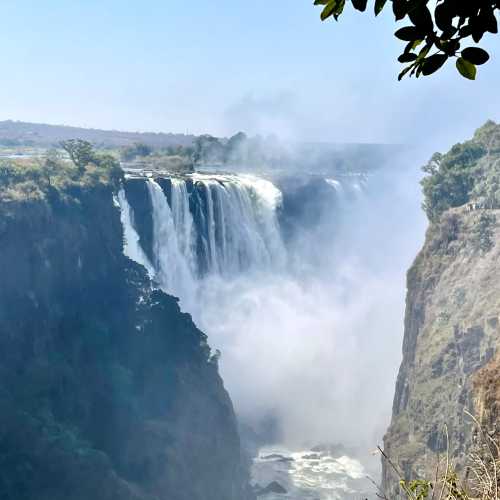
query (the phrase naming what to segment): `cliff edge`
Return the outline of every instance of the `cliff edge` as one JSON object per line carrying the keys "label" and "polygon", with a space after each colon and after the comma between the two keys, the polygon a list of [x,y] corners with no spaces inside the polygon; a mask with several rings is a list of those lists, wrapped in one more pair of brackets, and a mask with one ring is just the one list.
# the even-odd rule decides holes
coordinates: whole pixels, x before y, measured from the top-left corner
{"label": "cliff edge", "polygon": [[1,164],[0,175],[0,498],[22,500],[237,500],[248,498],[247,473],[241,457],[239,440],[233,408],[207,344],[205,335],[196,328],[189,315],[181,312],[176,298],[153,289],[144,269],[122,255],[123,235],[119,210],[112,199],[120,173],[97,164],[79,173],[67,165],[26,166]]}
{"label": "cliff edge", "polygon": [[[461,471],[465,467],[473,433],[473,422],[466,412],[473,414],[489,429],[495,426],[498,414],[498,356],[500,339],[500,126],[489,121],[469,141],[455,146],[445,155],[436,154],[424,170],[429,174],[423,181],[425,199],[424,206],[430,221],[424,246],[408,273],[403,358],[397,381],[391,424],[384,439],[385,452],[400,470],[404,479],[426,478],[434,481],[437,456],[447,453]],[[400,478],[385,460],[383,466],[383,488],[390,499],[398,495]],[[486,380],[497,381],[496,388]]]}

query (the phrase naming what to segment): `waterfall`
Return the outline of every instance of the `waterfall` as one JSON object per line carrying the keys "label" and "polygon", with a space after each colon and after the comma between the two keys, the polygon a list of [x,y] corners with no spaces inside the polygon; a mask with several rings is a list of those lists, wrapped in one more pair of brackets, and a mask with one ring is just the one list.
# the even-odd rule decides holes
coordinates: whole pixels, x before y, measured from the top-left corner
{"label": "waterfall", "polygon": [[121,218],[124,234],[124,245],[123,250],[124,254],[132,260],[142,265],[147,271],[151,278],[155,273],[154,269],[148,258],[140,245],[139,236],[134,226],[133,215],[125,194],[124,190],[120,189],[117,200],[121,213]]}
{"label": "waterfall", "polygon": [[201,258],[208,273],[230,276],[249,269],[279,268],[283,266],[286,260],[286,254],[281,236],[277,215],[282,199],[281,192],[269,181],[250,176],[238,175],[209,177],[201,174],[194,174],[193,181],[202,188],[206,201],[206,214],[200,221],[199,233],[207,236],[204,243],[205,255]]}
{"label": "waterfall", "polygon": [[[364,451],[380,438],[380,422],[387,417],[383,410],[390,407],[393,378],[400,356],[398,344],[405,301],[399,292],[404,286],[405,270],[420,243],[408,218],[413,197],[407,198],[407,190],[392,187],[396,174],[405,180],[405,170],[391,170],[382,180],[366,182],[362,176],[352,175],[336,178],[317,175],[276,175],[275,182],[243,174],[196,174],[150,178],[132,173],[119,197],[126,242],[124,252],[147,267],[149,263],[156,286],[180,298],[181,309],[190,313],[197,326],[208,335],[210,346],[221,351],[219,369],[243,424],[266,436],[271,428],[273,449],[263,449],[254,466],[255,477],[274,477],[288,489],[290,499],[322,498],[345,498],[346,488],[358,491],[354,483],[363,471],[347,457],[338,457],[332,443],[341,443]],[[356,457],[373,474],[370,457]]]}
{"label": "waterfall", "polygon": [[189,198],[187,190],[186,182],[179,179],[172,178],[171,181],[171,209],[180,252],[186,257],[189,268],[193,269],[195,265],[195,260],[193,240],[194,235],[193,220],[189,205]]}
{"label": "waterfall", "polygon": [[151,178],[145,180],[152,207],[152,219],[153,237],[152,245],[153,263],[149,261],[139,243],[139,237],[133,226],[131,209],[122,189],[119,196],[125,235],[126,254],[144,266],[163,290],[179,297],[191,306],[204,278],[216,276],[227,278],[246,272],[284,268],[287,258],[278,221],[278,213],[282,200],[281,191],[269,181],[246,175],[218,175],[194,174],[183,178],[170,178],[170,197],[168,198],[159,183]]}
{"label": "waterfall", "polygon": [[[193,273],[190,267],[188,246],[183,240],[186,230],[185,226],[190,224],[187,216],[182,216],[185,208],[184,202],[181,201],[180,206],[175,206],[177,212],[173,212],[161,187],[154,179],[148,179],[147,184],[152,206],[153,230],[153,248],[155,275],[155,279],[165,291],[183,297],[191,297],[195,286]],[[178,225],[182,225],[179,232],[176,221]],[[174,198],[179,198],[177,192]]]}

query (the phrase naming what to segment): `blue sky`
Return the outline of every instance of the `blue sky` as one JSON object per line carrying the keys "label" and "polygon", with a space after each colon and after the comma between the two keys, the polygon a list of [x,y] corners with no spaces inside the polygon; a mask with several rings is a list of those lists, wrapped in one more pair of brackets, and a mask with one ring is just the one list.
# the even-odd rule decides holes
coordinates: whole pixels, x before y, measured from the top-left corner
{"label": "blue sky", "polygon": [[141,1],[91,0],[3,0],[0,7],[0,46],[2,73],[0,81],[0,118],[128,130],[148,130],[229,135],[241,129],[254,133],[276,133],[286,138],[340,142],[408,142],[443,148],[466,137],[489,117],[500,122],[500,37],[489,36],[484,45],[492,50],[492,61],[482,68],[475,83],[458,77],[452,65],[433,78],[397,82],[399,45],[392,35],[396,28],[389,12],[375,20],[371,14],[362,15],[350,9],[340,22],[320,23],[319,9],[312,6],[312,0],[195,0],[145,0]]}

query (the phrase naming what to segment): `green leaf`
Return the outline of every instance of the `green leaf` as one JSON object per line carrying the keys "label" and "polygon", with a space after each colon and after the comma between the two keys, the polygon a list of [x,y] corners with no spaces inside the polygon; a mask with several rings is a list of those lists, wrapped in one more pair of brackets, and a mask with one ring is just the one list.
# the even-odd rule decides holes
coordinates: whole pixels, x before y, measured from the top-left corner
{"label": "green leaf", "polygon": [[411,21],[416,27],[425,32],[432,31],[434,26],[431,13],[430,12],[426,5],[424,5],[409,11],[411,12],[408,14]]}
{"label": "green leaf", "polygon": [[460,48],[460,42],[458,39],[448,40],[442,40],[438,38],[438,39],[435,40],[435,44],[437,48],[444,52],[449,56],[453,56],[457,54],[456,53]]}
{"label": "green leaf", "polygon": [[464,59],[471,63],[475,65],[481,65],[487,62],[490,58],[488,52],[478,47],[470,47],[463,50],[461,54]]}
{"label": "green leaf", "polygon": [[418,29],[412,26],[409,26],[401,28],[395,32],[395,36],[401,40],[406,41],[412,41],[420,39],[422,34],[421,33]]}
{"label": "green leaf", "polygon": [[401,63],[406,63],[415,61],[417,59],[417,55],[414,53],[403,53],[398,57],[398,61]]}
{"label": "green leaf", "polygon": [[351,0],[354,7],[356,9],[363,12],[364,11],[366,10],[367,4],[367,0]]}
{"label": "green leaf", "polygon": [[420,61],[427,57],[428,54],[432,47],[432,41],[431,43],[427,42],[425,46],[421,49],[418,55],[418,60]]}
{"label": "green leaf", "polygon": [[435,72],[442,67],[447,60],[448,60],[448,56],[445,54],[435,54],[430,56],[423,60],[422,65],[422,75],[427,76]]}
{"label": "green leaf", "polygon": [[375,3],[374,12],[375,10],[375,15],[378,16],[383,9],[387,1],[388,0],[376,0]]}
{"label": "green leaf", "polygon": [[336,8],[337,4],[336,0],[331,0],[326,6],[323,10],[320,17],[323,22],[325,20],[333,14]]}
{"label": "green leaf", "polygon": [[337,4],[334,12],[334,16],[335,20],[338,20],[339,16],[341,15],[343,11],[345,6],[346,0],[337,0]]}
{"label": "green leaf", "polygon": [[393,12],[396,19],[396,21],[402,20],[406,15],[407,13],[407,7],[406,0],[392,0],[393,4]]}
{"label": "green leaf", "polygon": [[457,59],[456,66],[461,75],[466,78],[471,80],[475,80],[477,71],[476,66],[468,61],[461,57]]}
{"label": "green leaf", "polygon": [[401,81],[404,76],[415,66],[411,65],[409,66],[407,66],[398,76],[398,81]]}
{"label": "green leaf", "polygon": [[436,24],[444,33],[452,29],[453,29],[453,19],[455,14],[452,4],[449,2],[442,2],[436,6],[435,12],[434,12]]}

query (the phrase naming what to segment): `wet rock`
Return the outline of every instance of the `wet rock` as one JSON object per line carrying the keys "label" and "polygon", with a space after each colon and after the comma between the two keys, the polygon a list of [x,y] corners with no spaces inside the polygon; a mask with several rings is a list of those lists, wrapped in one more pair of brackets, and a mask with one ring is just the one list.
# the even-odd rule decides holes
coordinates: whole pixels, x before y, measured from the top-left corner
{"label": "wet rock", "polygon": [[257,491],[257,496],[260,497],[273,493],[278,494],[286,494],[287,490],[280,484],[276,481],[274,481],[264,488]]}

